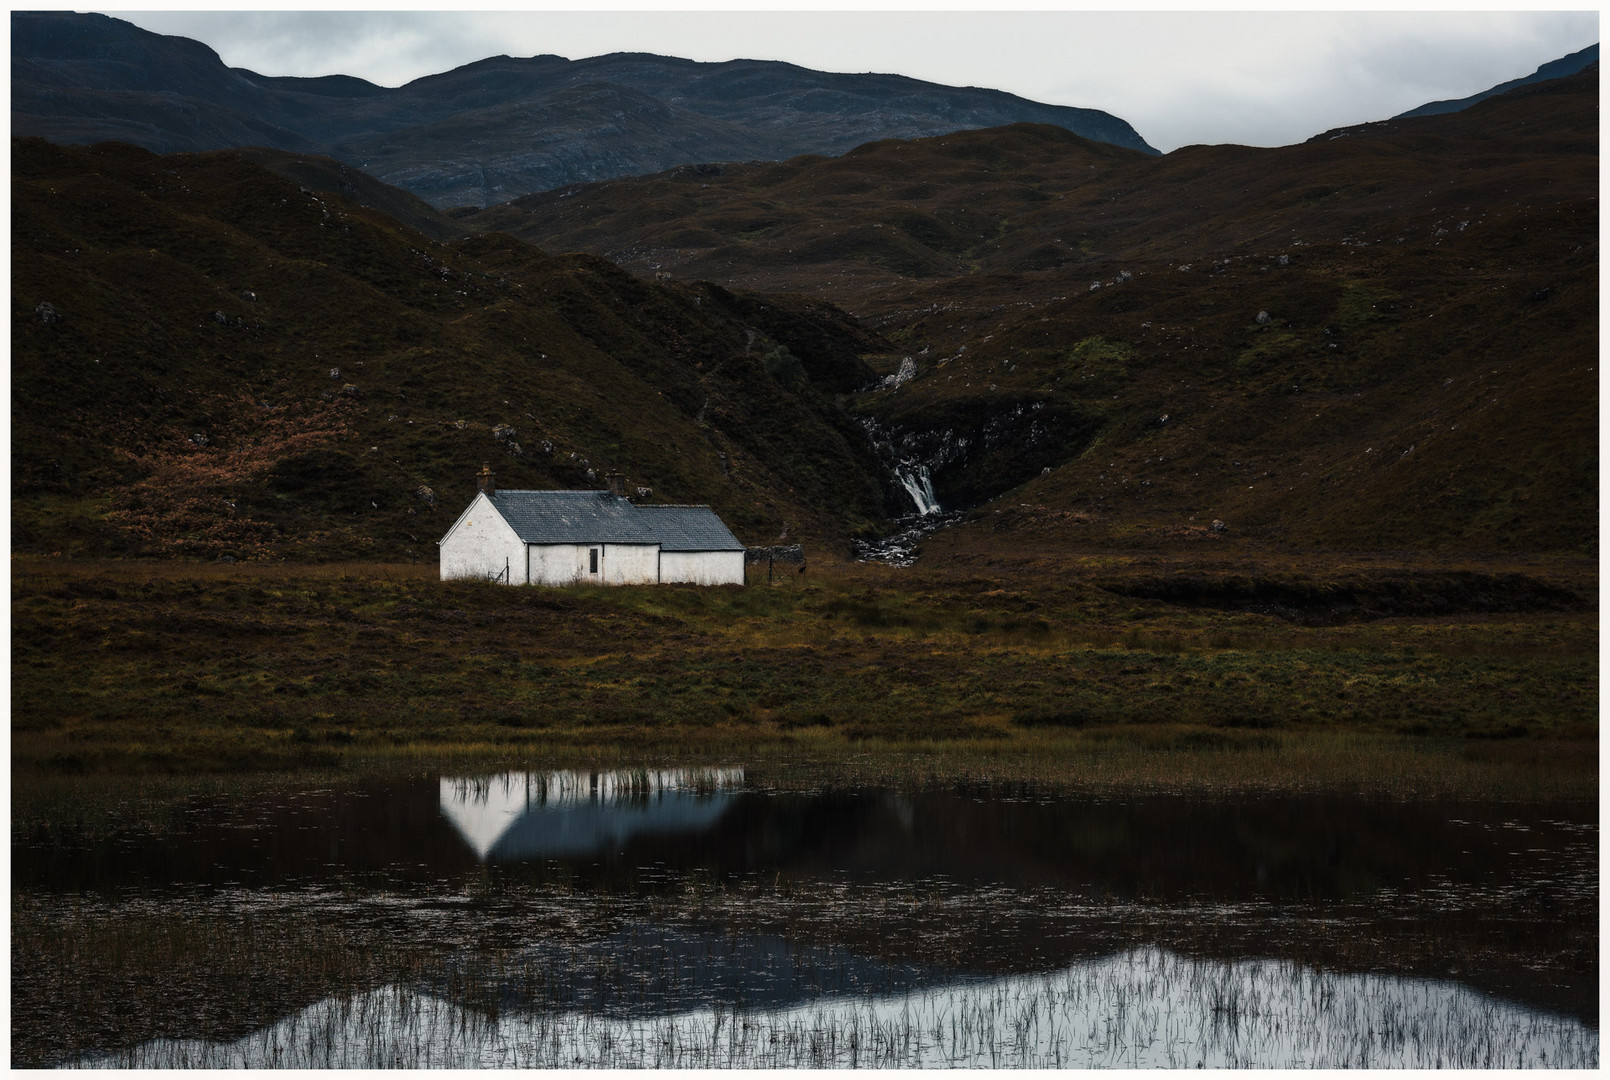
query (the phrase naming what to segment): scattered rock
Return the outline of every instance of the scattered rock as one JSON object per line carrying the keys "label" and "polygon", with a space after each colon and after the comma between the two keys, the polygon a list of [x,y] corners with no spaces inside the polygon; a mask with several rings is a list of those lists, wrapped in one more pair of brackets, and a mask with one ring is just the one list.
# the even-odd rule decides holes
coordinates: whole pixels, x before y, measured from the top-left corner
{"label": "scattered rock", "polygon": [[458,430],[463,430],[467,428],[467,421],[461,419],[455,422],[455,428]]}
{"label": "scattered rock", "polygon": [[348,383],[343,385],[340,392],[343,396],[354,397],[362,396],[360,390],[354,384]]}
{"label": "scattered rock", "polygon": [[1275,261],[1277,266],[1285,267],[1290,265],[1290,256],[1283,254],[1277,257]]}
{"label": "scattered rock", "polygon": [[1132,280],[1134,275],[1130,272],[1126,270],[1120,272],[1116,275],[1115,284],[1123,284]]}
{"label": "scattered rock", "polygon": [[544,440],[541,445],[544,454],[552,454],[554,447],[551,441]]}
{"label": "scattered rock", "polygon": [[226,313],[220,310],[215,310],[212,314],[212,318],[215,323],[221,326],[227,326],[229,323],[229,318]]}
{"label": "scattered rock", "polygon": [[35,313],[44,325],[54,325],[59,324],[63,321],[63,317],[49,301],[43,301],[35,309]]}
{"label": "scattered rock", "polygon": [[1214,519],[1211,523],[1211,529],[1215,532],[1226,532],[1228,527],[1222,520]]}
{"label": "scattered rock", "polygon": [[333,379],[339,378],[341,373],[339,367],[333,367],[329,369],[329,377]]}
{"label": "scattered rock", "polygon": [[240,300],[247,302],[254,302],[257,300],[255,293],[250,290],[244,290],[239,294]]}
{"label": "scattered rock", "polygon": [[640,486],[635,489],[635,495],[637,499],[644,500],[651,498],[653,494],[653,489],[648,487],[642,487]]}
{"label": "scattered rock", "polygon": [[1092,292],[1101,290],[1102,284],[1098,281],[1092,282],[1088,291]]}
{"label": "scattered rock", "polygon": [[1532,302],[1541,302],[1549,298],[1553,293],[1553,288],[1547,286],[1532,292],[1531,297]]}
{"label": "scattered rock", "polygon": [[437,501],[432,488],[422,485],[414,490],[415,497],[422,501],[427,505],[433,507]]}
{"label": "scattered rock", "polygon": [[[904,357],[899,370],[894,374],[885,377],[882,381],[882,387],[890,389],[895,388],[914,378],[917,373],[917,368],[913,357]],[[701,420],[704,410],[701,408]],[[705,403],[708,404],[708,397]]]}
{"label": "scattered rock", "polygon": [[505,442],[509,442],[517,438],[519,432],[513,427],[506,424],[497,424],[492,431],[492,437],[496,440]]}
{"label": "scattered rock", "polygon": [[1259,325],[1267,325],[1271,320],[1270,314],[1266,311],[1259,310],[1255,318],[1255,322]]}
{"label": "scattered rock", "polygon": [[210,441],[206,435],[202,433],[196,433],[189,436],[189,441],[193,444],[199,447],[204,447],[208,445]]}

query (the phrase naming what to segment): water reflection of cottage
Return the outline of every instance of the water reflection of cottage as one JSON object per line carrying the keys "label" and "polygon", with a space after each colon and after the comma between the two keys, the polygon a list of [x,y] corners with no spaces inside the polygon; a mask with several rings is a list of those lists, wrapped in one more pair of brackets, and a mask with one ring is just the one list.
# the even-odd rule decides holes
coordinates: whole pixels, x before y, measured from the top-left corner
{"label": "water reflection of cottage", "polygon": [[708,506],[639,504],[625,498],[623,481],[612,475],[610,491],[569,491],[497,490],[491,467],[483,465],[476,497],[439,542],[441,579],[479,579],[539,585],[692,583],[701,585],[744,584],[744,547]]}
{"label": "water reflection of cottage", "polygon": [[504,861],[587,856],[620,850],[630,840],[643,836],[702,832],[714,827],[741,791],[744,775],[741,769],[601,772],[512,773],[489,778],[441,778],[440,806],[443,814],[482,861]]}

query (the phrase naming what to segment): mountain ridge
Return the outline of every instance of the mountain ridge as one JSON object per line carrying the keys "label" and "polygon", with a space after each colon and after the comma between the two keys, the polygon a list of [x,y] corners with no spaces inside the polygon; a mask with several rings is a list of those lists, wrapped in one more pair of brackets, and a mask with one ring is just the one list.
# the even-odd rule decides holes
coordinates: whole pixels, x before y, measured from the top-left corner
{"label": "mountain ridge", "polygon": [[227,67],[201,42],[156,35],[107,16],[13,12],[12,133],[69,142],[123,141],[159,152],[192,152],[246,145],[325,154],[424,198],[438,208],[491,205],[536,190],[708,161],[780,160],[806,153],[836,154],[877,137],[913,137],[1025,120],[1047,122],[1154,153],[1128,123],[1097,110],[1041,104],[996,90],[949,87],[895,75],[826,73],[776,61],[739,60],[704,63],[644,53],[621,53],[572,61],[549,55],[528,58],[490,57],[388,89],[346,75],[311,79],[269,76]]}
{"label": "mountain ridge", "polygon": [[1457,99],[1447,99],[1430,102],[1396,115],[1393,119],[1399,119],[1461,111],[1489,98],[1503,94],[1523,86],[1573,75],[1598,62],[1599,47],[1597,43],[1583,49],[1540,65],[1532,74],[1498,84],[1483,91]]}

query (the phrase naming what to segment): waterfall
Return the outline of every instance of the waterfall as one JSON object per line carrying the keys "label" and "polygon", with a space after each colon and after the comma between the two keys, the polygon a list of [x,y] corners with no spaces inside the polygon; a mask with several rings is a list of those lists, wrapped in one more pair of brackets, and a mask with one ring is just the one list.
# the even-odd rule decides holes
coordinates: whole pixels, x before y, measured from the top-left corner
{"label": "waterfall", "polygon": [[895,470],[896,477],[914,501],[919,517],[937,513],[941,510],[934,492],[928,468],[922,464],[901,463]]}

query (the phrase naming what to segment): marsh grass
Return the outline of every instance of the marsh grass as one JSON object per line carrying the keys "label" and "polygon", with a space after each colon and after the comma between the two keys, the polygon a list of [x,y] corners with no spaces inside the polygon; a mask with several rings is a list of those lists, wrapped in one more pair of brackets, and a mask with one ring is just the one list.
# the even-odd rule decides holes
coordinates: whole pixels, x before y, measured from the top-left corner
{"label": "marsh grass", "polygon": [[1598,1032],[1572,1020],[1537,1014],[1449,983],[1319,971],[1283,961],[1202,962],[1147,948],[1044,974],[965,982],[883,998],[826,998],[785,1010],[717,1008],[644,1018],[561,1010],[478,1012],[401,985],[322,1001],[277,1024],[227,1044],[194,1040],[160,1040],[84,1062],[117,1067],[669,1067],[673,1068],[962,1067],[982,1068],[1151,1067],[1178,1068],[1592,1068],[1598,1065]]}
{"label": "marsh grass", "polygon": [[[1319,1019],[1283,1013],[1282,980],[1357,996],[1362,978],[1386,1004],[1444,975],[1580,1017],[1592,1012],[1597,959],[1592,817],[1578,806],[1515,811],[1520,821],[1559,814],[1582,824],[1523,867],[1501,857],[1473,881],[1404,893],[1375,889],[1353,871],[1340,895],[1216,898],[1196,888],[1183,897],[1145,873],[1082,886],[962,884],[938,877],[880,880],[797,865],[750,874],[656,864],[605,877],[547,864],[463,867],[442,878],[364,880],[345,873],[274,887],[139,885],[102,880],[77,892],[12,892],[13,1064],[55,1064],[94,1054],[96,1063],[138,1066],[274,1064],[612,1064],[1117,1064],[1115,1048],[1140,1049],[1144,1063],[1190,1064],[1176,1035],[1214,1023],[1185,1042],[1224,1064],[1267,1065],[1290,1047],[1245,1032],[1309,1030],[1301,1064],[1395,1062],[1407,1044],[1387,1041],[1369,1003]],[[1491,1063],[1536,1062],[1534,1031],[1583,1039],[1579,1025],[1505,1007],[1487,1017]],[[1001,782],[999,769],[964,776],[961,800],[1041,801],[1055,792]],[[784,790],[812,788],[830,774],[786,766],[744,779]],[[631,801],[656,788],[655,773],[625,768],[606,779],[615,798]],[[70,834],[55,851],[29,838],[29,863],[87,861]],[[1414,1014],[1414,1054],[1442,1046],[1443,1019]],[[1098,1006],[1108,1026],[1154,1017],[1116,1041],[1082,1026]],[[701,769],[658,777],[700,791],[721,779]],[[1090,961],[1111,956],[1151,957],[1094,978]],[[1432,998],[1475,1000],[1475,992],[1438,983]],[[859,763],[892,774],[881,754]],[[1109,868],[1125,856],[1097,846]],[[1279,957],[1254,965],[1224,957]]]}
{"label": "marsh grass", "polygon": [[[1409,755],[1409,773],[1431,761],[1473,776],[1512,758],[1523,773],[1558,772],[1562,784],[1591,782],[1597,730],[1597,615],[1589,611],[1408,617],[1334,626],[1301,626],[1264,614],[1183,607],[1119,595],[1076,577],[1059,583],[952,572],[909,573],[878,566],[838,565],[767,588],[519,589],[437,581],[418,566],[124,563],[13,559],[13,774],[206,773],[361,767],[371,763],[584,760],[629,764],[678,757],[783,761],[905,752],[1010,764],[1048,755],[1068,762],[1024,766],[1072,775],[1108,771],[1134,754],[1266,755],[1278,775],[1283,754],[1312,759],[1319,747]],[[1319,770],[1326,777],[1347,771],[1341,759]]]}

